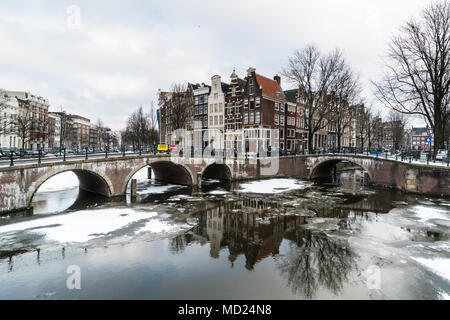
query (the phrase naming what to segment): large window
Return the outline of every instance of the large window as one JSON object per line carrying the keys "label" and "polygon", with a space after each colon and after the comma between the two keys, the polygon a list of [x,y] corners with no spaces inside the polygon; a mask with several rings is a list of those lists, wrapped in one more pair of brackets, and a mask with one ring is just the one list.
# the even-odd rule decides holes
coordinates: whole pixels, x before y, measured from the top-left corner
{"label": "large window", "polygon": [[254,110],[255,106],[255,103],[253,98],[251,98],[250,101],[250,110]]}
{"label": "large window", "polygon": [[254,124],[254,112],[251,112],[250,115],[250,124]]}
{"label": "large window", "polygon": [[255,122],[256,124],[260,124],[261,122],[260,111],[257,111],[256,114]]}
{"label": "large window", "polygon": [[248,113],[246,113],[248,112],[244,113],[244,124],[248,124]]}

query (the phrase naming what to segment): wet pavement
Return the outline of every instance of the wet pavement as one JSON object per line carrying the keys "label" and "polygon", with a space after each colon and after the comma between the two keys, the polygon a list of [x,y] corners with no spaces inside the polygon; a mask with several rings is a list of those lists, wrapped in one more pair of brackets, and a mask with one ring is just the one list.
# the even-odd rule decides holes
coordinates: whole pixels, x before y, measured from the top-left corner
{"label": "wet pavement", "polygon": [[[213,180],[205,182],[201,191],[147,180],[138,175],[138,202],[110,202],[106,199],[79,192],[76,183],[70,175],[60,176],[39,190],[34,199],[35,214],[31,216],[0,217],[0,299],[342,299],[450,299],[450,199],[408,195],[392,190],[367,187],[359,169],[341,172],[336,184],[326,180],[313,182],[291,179],[274,179],[235,183],[225,183]],[[67,283],[69,266],[79,266],[81,273],[81,290],[68,290]]]}

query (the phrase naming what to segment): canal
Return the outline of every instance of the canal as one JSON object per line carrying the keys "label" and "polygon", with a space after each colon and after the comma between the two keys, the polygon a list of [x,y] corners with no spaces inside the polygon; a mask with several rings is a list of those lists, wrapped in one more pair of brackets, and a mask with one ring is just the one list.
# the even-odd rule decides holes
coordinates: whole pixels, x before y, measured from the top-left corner
{"label": "canal", "polygon": [[[0,299],[450,299],[450,199],[414,195],[366,186],[363,173],[357,169],[340,170],[336,182],[324,180],[314,182],[284,178],[234,183],[227,183],[211,180],[205,182],[200,190],[145,179],[145,170],[137,174],[138,184],[136,202],[113,202],[78,191],[76,178],[70,173],[61,174],[44,184],[34,198],[34,216],[0,216]],[[69,290],[67,282],[74,265],[79,271],[80,289]]]}

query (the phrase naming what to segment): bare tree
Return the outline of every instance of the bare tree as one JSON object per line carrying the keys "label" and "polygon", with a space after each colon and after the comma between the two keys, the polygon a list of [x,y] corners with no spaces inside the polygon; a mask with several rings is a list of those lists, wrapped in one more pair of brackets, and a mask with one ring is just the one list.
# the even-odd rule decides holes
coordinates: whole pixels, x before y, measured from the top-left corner
{"label": "bare tree", "polygon": [[339,72],[345,63],[342,56],[342,52],[337,49],[327,55],[322,55],[316,47],[310,45],[300,51],[296,50],[293,55],[289,58],[287,66],[282,70],[282,74],[290,81],[298,86],[301,91],[301,96],[305,101],[306,114],[305,117],[305,125],[308,131],[308,150],[313,151],[313,137],[316,132],[328,126],[328,117],[330,110],[327,99],[327,94],[328,88],[333,87],[338,78]]}
{"label": "bare tree", "polygon": [[186,85],[180,84],[173,84],[171,90],[171,97],[168,101],[167,111],[169,112],[169,122],[172,130],[181,129],[186,128],[189,120],[192,115],[192,111],[194,102],[194,99],[192,91],[188,89]]}
{"label": "bare tree", "polygon": [[366,107],[364,103],[356,106],[356,108],[354,116],[356,120],[357,126],[356,130],[359,141],[361,148],[370,148],[370,143],[365,144],[370,141],[370,130],[369,126],[371,119],[371,113],[370,108]]}
{"label": "bare tree", "polygon": [[105,145],[109,142],[107,136],[108,136],[106,128],[102,120],[99,118],[97,121],[96,125],[97,129],[97,144],[99,148],[102,148],[102,144]]}
{"label": "bare tree", "polygon": [[336,71],[337,75],[336,79],[330,88],[332,91],[328,99],[328,103],[330,107],[329,119],[334,127],[336,133],[338,150],[341,150],[341,144],[343,135],[351,125],[352,117],[352,111],[351,107],[357,100],[361,91],[359,83],[359,78],[343,60]]}
{"label": "bare tree", "polygon": [[388,54],[385,61],[386,71],[381,81],[377,83],[373,82],[375,89],[375,94],[384,105],[403,114],[418,115],[424,117],[434,134],[434,155],[437,150],[444,147],[445,127],[450,116],[449,100],[450,74],[450,2],[446,0],[432,3],[422,11],[421,20],[412,19],[401,28],[401,33],[393,38],[389,46]]}
{"label": "bare tree", "polygon": [[14,126],[15,126],[22,145],[20,149],[25,150],[26,143],[30,141],[31,137],[31,132],[33,125],[33,120],[31,116],[31,112],[30,108],[27,106],[22,108],[21,108],[14,122]]}
{"label": "bare tree", "polygon": [[388,134],[392,141],[392,147],[396,150],[400,150],[403,144],[404,140],[404,133],[405,133],[404,129],[406,125],[406,119],[405,115],[396,111],[392,110],[388,116],[388,132],[384,133],[385,138]]}
{"label": "bare tree", "polygon": [[60,117],[60,127],[61,125],[60,134],[60,150],[64,147],[72,145],[73,134],[73,130],[72,121],[70,115],[65,112],[67,111],[63,111],[61,107],[61,111],[57,113]]}
{"label": "bare tree", "polygon": [[131,144],[135,147],[139,147],[145,145],[149,143],[149,118],[148,114],[145,114],[141,105],[136,111],[132,113],[128,119],[127,125],[125,131],[124,137],[126,142]]}

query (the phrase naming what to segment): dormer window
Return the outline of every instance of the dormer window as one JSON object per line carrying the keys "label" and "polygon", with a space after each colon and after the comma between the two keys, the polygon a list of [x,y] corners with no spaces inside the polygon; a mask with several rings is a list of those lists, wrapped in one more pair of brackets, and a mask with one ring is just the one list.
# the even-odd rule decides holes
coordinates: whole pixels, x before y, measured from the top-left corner
{"label": "dormer window", "polygon": [[276,92],[276,95],[278,99],[281,99],[281,93],[280,92]]}

